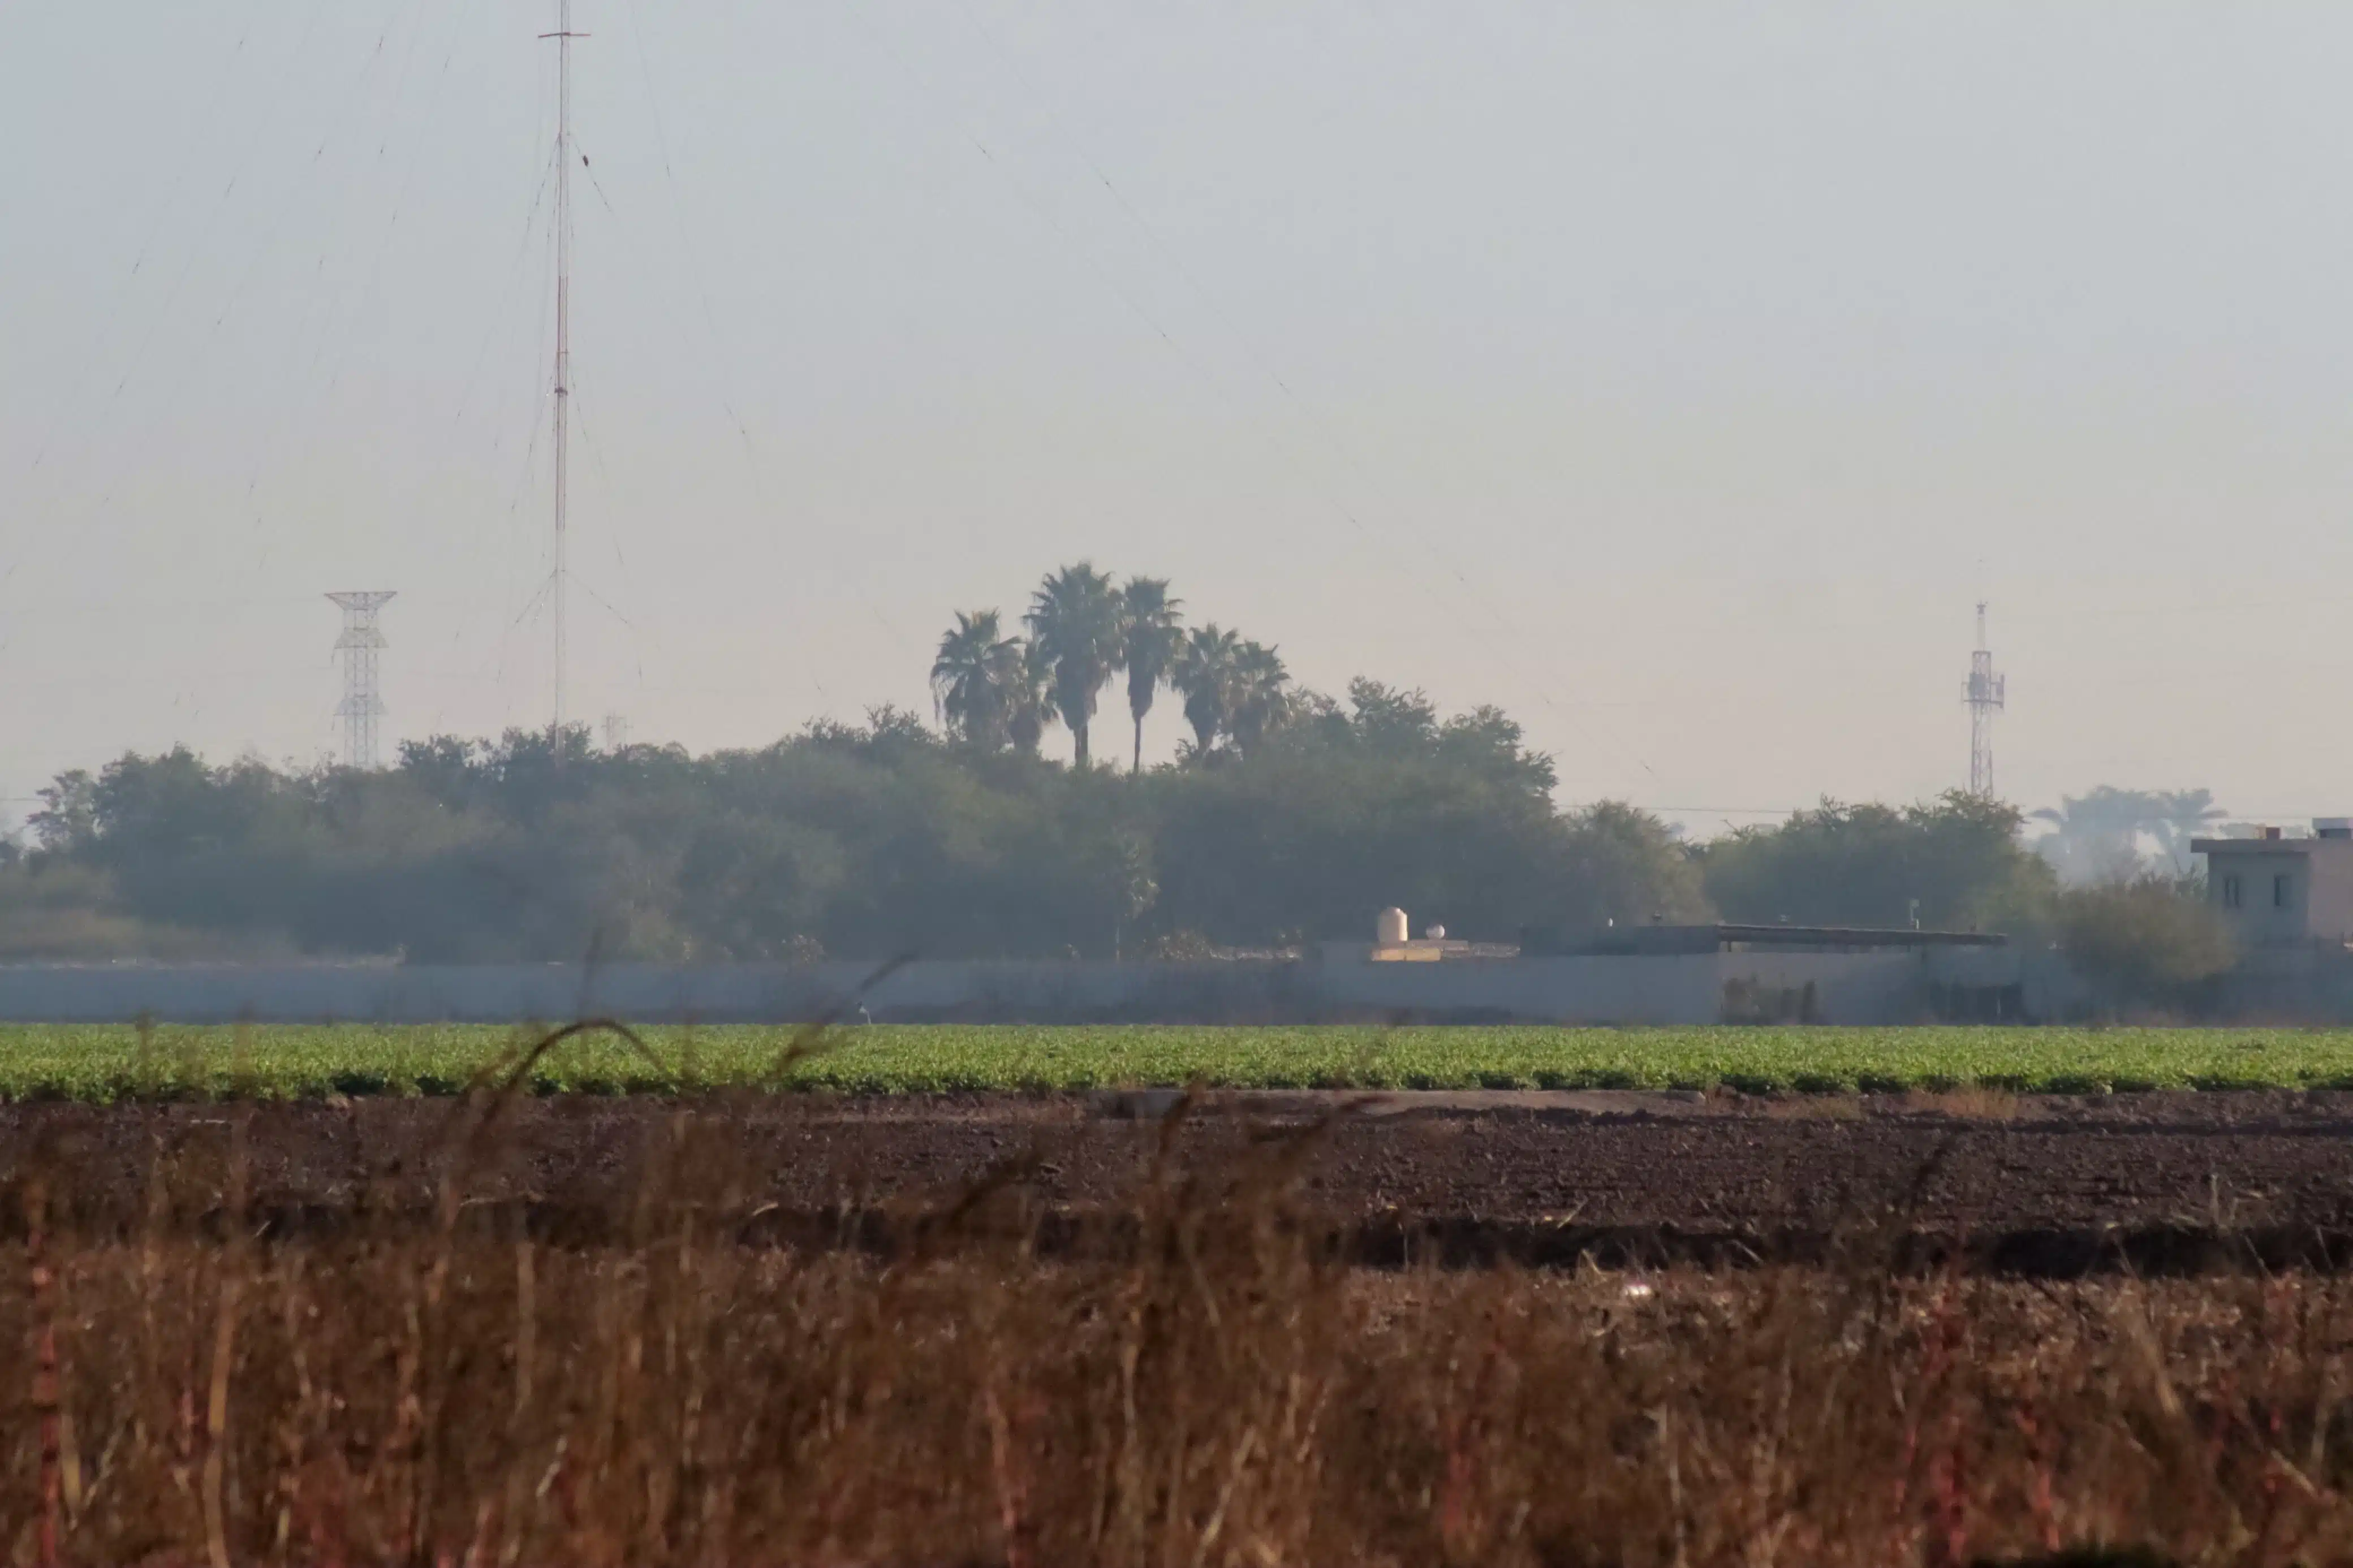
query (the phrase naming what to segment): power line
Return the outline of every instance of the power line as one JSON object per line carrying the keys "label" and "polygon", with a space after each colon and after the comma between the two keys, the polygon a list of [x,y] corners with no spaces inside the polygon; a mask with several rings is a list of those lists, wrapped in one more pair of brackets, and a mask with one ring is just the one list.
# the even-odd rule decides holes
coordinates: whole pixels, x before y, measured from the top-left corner
{"label": "power line", "polygon": [[[958,9],[970,28],[1008,69],[1023,90],[1042,106],[1049,124],[1060,135],[1128,219],[1242,350],[1245,357],[1277,390],[1358,482],[1377,492],[1383,489],[1326,419],[1293,387],[1120,187],[1010,52],[1004,48],[964,0]],[[1418,531],[1412,536],[1435,566],[1479,603],[1472,625],[1482,633],[1491,620],[1525,650],[1533,645],[1492,596],[1472,583],[1455,557],[1440,551]],[[1554,700],[1550,691],[1540,685],[1535,695],[1546,707],[1563,716],[1588,743],[1617,752],[1655,779],[1657,773],[1641,755],[1612,739],[1605,741]],[[1354,510],[1325,491],[1325,502],[1369,539],[1369,531]],[[1146,317],[1174,348],[1174,338]]]}
{"label": "power line", "polygon": [[[249,253],[227,296],[191,353],[181,376],[148,421],[139,447],[147,447],[154,431],[165,425],[191,385],[202,373],[227,321],[242,302],[274,238],[301,195],[320,170],[326,153],[348,130],[359,113],[367,83],[380,67],[396,23],[387,19],[360,68],[334,100],[341,117],[332,120],[311,155],[293,179]],[[100,412],[100,418],[109,414],[143,364],[150,346],[170,313],[180,290],[244,172],[241,160],[167,298],[133,359]],[[65,533],[75,536],[111,502],[118,488],[137,470],[132,464],[113,468],[99,497],[68,522]],[[258,128],[245,155],[248,160],[275,109],[275,104]],[[288,67],[289,82],[310,37],[309,29]]]}
{"label": "power line", "polygon": [[[764,514],[774,515],[781,510],[775,500],[765,459],[741,411],[736,391],[741,382],[730,338],[720,330],[706,275],[691,236],[635,0],[630,0],[628,15],[680,252],[702,317],[702,341],[697,349],[704,363],[701,382],[738,438],[754,501]],[[905,640],[901,627],[863,581],[821,556],[815,558],[895,642]],[[619,247],[650,287],[651,265],[640,261],[630,233],[598,183],[598,193],[614,216]],[[831,701],[812,661],[804,670],[822,703]],[[690,345],[695,335],[677,316],[671,318],[681,345]]]}
{"label": "power line", "polygon": [[[162,197],[153,204],[153,216],[133,255],[132,264],[110,297],[100,319],[111,321],[122,319],[122,308],[185,185],[203,137],[190,132],[182,138],[182,155]],[[253,12],[259,8],[259,0],[254,1],[231,48],[215,76],[212,89],[205,107],[189,124],[210,128],[227,95],[231,77],[253,30]],[[66,403],[61,399],[52,403],[49,417],[26,472],[37,472],[66,414]]]}

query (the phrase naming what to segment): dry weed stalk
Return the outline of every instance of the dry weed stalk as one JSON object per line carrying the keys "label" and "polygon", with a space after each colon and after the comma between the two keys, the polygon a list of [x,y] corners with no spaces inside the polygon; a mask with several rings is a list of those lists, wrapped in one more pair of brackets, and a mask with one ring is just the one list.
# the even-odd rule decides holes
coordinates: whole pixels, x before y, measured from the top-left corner
{"label": "dry weed stalk", "polygon": [[1220,1160],[1177,1160],[1190,1106],[1165,1121],[1123,1213],[1058,1233],[1016,1156],[998,1177],[926,1210],[896,1213],[871,1248],[775,1247],[736,1110],[680,1110],[646,1137],[624,1208],[589,1236],[535,1230],[526,1210],[475,1204],[468,1184],[495,1160],[496,1096],[470,1103],[431,1176],[429,1220],[368,1199],[284,1235],[254,1233],[246,1110],[199,1121],[151,1157],[146,1216],[135,1228],[73,1223],[47,1194],[73,1191],[79,1153],[58,1150],[17,1184],[26,1226],[0,1277],[0,1336],[28,1352],[0,1400],[0,1545],[13,1561],[71,1563],[749,1563],[1260,1564],[1360,1562],[1627,1565],[1971,1563],[2093,1542],[2160,1544],[2186,1563],[2340,1562],[2353,1533],[2352,1287],[2317,1278],[2032,1286],[1955,1276],[1904,1280],[1865,1267],[1651,1275],[1642,1294],[1607,1273],[1382,1273],[1347,1268],[1295,1190],[1315,1132],[1236,1142]]}

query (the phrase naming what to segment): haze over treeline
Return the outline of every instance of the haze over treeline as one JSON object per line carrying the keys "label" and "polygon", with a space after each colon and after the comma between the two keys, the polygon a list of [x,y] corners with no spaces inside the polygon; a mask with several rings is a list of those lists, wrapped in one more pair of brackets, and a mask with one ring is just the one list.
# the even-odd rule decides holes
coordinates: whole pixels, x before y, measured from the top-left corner
{"label": "haze over treeline", "polygon": [[1620,805],[1556,808],[1549,761],[1526,750],[1512,721],[1491,710],[1443,719],[1419,696],[1358,681],[1345,702],[1322,702],[1256,743],[1130,776],[953,742],[906,711],[881,710],[859,727],[820,723],[764,750],[691,756],[672,746],[597,751],[582,730],[406,743],[392,769],[286,771],[250,760],[215,765],[184,751],[121,760],[50,786],[33,847],[0,871],[0,950],[14,956],[401,952],[415,960],[634,958],[718,961],[887,954],[1103,956],[1366,936],[1374,911],[1394,902],[1468,939],[1512,941],[1529,924],[1572,931],[1661,917],[1898,923],[1916,898],[1927,923],[1963,925],[2028,918],[2054,884],[2044,864],[2018,845],[2013,808],[1959,796],[1909,808],[1827,806],[1782,826],[1687,847],[1652,816]]}
{"label": "haze over treeline", "polygon": [[405,953],[417,959],[630,957],[742,960],[807,954],[1108,954],[1177,936],[1251,944],[1360,933],[1389,901],[1476,934],[1511,936],[1522,922],[1694,916],[1706,904],[1695,868],[1655,820],[1610,805],[1564,814],[1550,803],[1551,765],[1524,749],[1515,725],[1492,712],[1442,721],[1418,697],[1360,683],[1348,705],[1325,707],[1254,746],[1132,776],[954,742],[904,710],[880,710],[860,727],[819,723],[765,750],[691,756],[674,746],[595,750],[584,731],[515,732],[491,743],[447,737],[406,744],[390,770],[285,772],[251,760],[216,766],[181,751],[61,778],[34,824],[38,844],[5,878],[4,942],[11,952],[266,950]]}
{"label": "haze over treeline", "polygon": [[[2353,675],[2336,621],[2353,543],[2337,517],[2353,469],[2341,412],[2353,318],[2339,303],[2353,213],[2325,200],[2353,124],[2353,11],[2332,5],[1797,5],[1711,11],[1622,5],[1441,6],[652,5],[580,0],[575,390],[586,432],[572,456],[570,687],[581,718],[627,712],[641,735],[738,748],[889,700],[923,710],[923,669],[944,611],[1027,589],[1032,570],[1095,552],[1159,572],[1335,693],[1356,672],[1510,710],[1558,761],[1567,798],[1639,800],[1712,833],[1815,798],[1921,799],[1968,775],[1959,686],[1978,596],[2013,697],[1999,730],[2003,784],[2028,806],[2097,784],[2212,784],[2233,806],[2335,813],[2353,736],[2303,722],[2295,697]],[[132,5],[34,6],[0,57],[0,121],[26,156],[0,168],[0,795],[132,748],[305,757],[333,740],[331,588],[396,588],[385,681],[406,736],[542,723],[549,681],[552,48],[543,5]]]}
{"label": "haze over treeline", "polygon": [[[1613,923],[1697,921],[2031,929],[2064,925],[2063,878],[2127,884],[2145,872],[2143,840],[2172,857],[2150,896],[2179,901],[2188,836],[2221,815],[2204,793],[2102,791],[2051,812],[2038,855],[2014,806],[1958,793],[1909,806],[1822,805],[1783,822],[1690,845],[1656,816],[1620,802],[1560,806],[1554,763],[1497,707],[1442,716],[1424,695],[1359,678],[1339,700],[1299,687],[1277,649],[1187,614],[1165,579],[1113,576],[1082,561],[1046,574],[1015,628],[996,607],[955,612],[932,663],[934,719],[884,707],[854,726],[821,721],[765,749],[692,755],[678,745],[595,746],[586,727],[406,742],[387,771],[208,762],[183,748],[61,774],[42,792],[31,847],[0,844],[0,957],[343,954],[464,962],[599,957],[713,962],[896,955],[1176,956],[1366,937],[1376,911],[1392,903],[1472,941],[1577,938]],[[1180,721],[1176,762],[1142,767],[1146,723]],[[1056,725],[1072,733],[1073,763],[1047,759],[1039,742]]]}

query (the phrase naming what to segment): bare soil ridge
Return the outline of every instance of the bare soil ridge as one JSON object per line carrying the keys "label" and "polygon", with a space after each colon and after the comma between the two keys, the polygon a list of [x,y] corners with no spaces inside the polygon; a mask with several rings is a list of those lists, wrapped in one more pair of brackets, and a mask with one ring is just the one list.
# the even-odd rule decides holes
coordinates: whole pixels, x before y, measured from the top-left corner
{"label": "bare soil ridge", "polygon": [[[1542,1264],[1819,1261],[1863,1237],[1901,1264],[1925,1268],[1953,1258],[2002,1273],[2191,1272],[2220,1266],[2353,1268],[2353,1093],[2286,1093],[1762,1100],[1641,1092],[1212,1093],[1196,1098],[1150,1091],[1080,1096],[723,1097],[700,1100],[553,1097],[513,1102],[492,1156],[468,1177],[468,1202],[480,1219],[592,1242],[624,1214],[655,1137],[682,1114],[723,1121],[760,1186],[747,1241],[893,1249],[909,1242],[909,1216],[985,1184],[1007,1189],[1043,1244],[1085,1249],[1117,1235],[1109,1219],[1158,1159],[1176,1175],[1212,1173],[1269,1138],[1304,1137],[1295,1175],[1297,1205],[1356,1261]],[[246,1121],[246,1211],[285,1234],[334,1230],[354,1213],[428,1215],[455,1101],[368,1099],[253,1105],[0,1106],[0,1182],[14,1185],[41,1164],[71,1166],[67,1211],[93,1227],[122,1226],[141,1214],[158,1155],[171,1163],[176,1192],[227,1195],[229,1124]],[[205,1202],[182,1197],[188,1219],[203,1220]]]}

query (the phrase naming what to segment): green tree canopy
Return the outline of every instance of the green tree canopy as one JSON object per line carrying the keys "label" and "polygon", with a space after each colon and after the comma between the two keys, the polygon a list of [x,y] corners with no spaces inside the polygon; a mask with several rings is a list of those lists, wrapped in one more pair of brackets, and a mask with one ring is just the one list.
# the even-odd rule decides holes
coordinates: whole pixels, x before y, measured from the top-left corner
{"label": "green tree canopy", "polygon": [[2049,830],[2032,841],[2032,847],[2052,865],[2063,881],[2074,885],[2132,880],[2150,868],[2143,843],[2152,844],[2159,872],[2179,878],[2191,870],[2190,840],[2227,816],[2207,790],[2147,791],[2100,785],[2084,795],[2063,797],[2059,807],[2036,810],[2033,819],[2049,825]]}
{"label": "green tree canopy", "polygon": [[2236,957],[2227,929],[2195,882],[2158,874],[2070,889],[2056,899],[2054,924],[2059,946],[2074,972],[2092,984],[2111,1007],[2177,1009],[2191,1003],[2199,984],[2227,969]]}
{"label": "green tree canopy", "polygon": [[583,730],[409,742],[385,772],[280,771],[248,760],[216,767],[185,752],[121,758],[92,777],[59,779],[37,848],[0,872],[0,941],[61,925],[60,899],[83,910],[87,952],[186,951],[191,931],[219,951],[387,953],[443,962],[617,957],[692,961],[780,959],[819,948],[847,957],[1102,954],[1178,936],[1241,944],[1367,936],[1376,911],[1393,902],[1465,934],[1510,940],[1523,925],[1701,912],[1701,892],[1684,853],[1654,820],[1619,806],[1563,815],[1550,802],[1551,768],[1500,712],[1394,721],[1422,699],[1360,684],[1351,709],[1301,697],[1249,747],[1128,780],[943,736],[903,710],[878,709],[860,725],[818,723],[768,748],[692,756],[674,746],[598,751]]}
{"label": "green tree canopy", "polygon": [[2018,841],[2022,815],[2013,806],[1956,790],[1933,801],[1905,807],[1827,802],[1777,826],[1744,828],[1704,847],[1701,856],[1707,894],[1726,919],[1737,921],[1894,927],[1908,920],[1915,900],[1924,927],[1995,929],[2040,917],[2052,887],[2050,869]]}
{"label": "green tree canopy", "polygon": [[1121,590],[1122,626],[1122,658],[1125,668],[1134,734],[1131,771],[1140,773],[1144,724],[1160,689],[1172,681],[1176,656],[1185,640],[1180,616],[1181,601],[1169,596],[1166,580],[1132,576]]}
{"label": "green tree canopy", "polygon": [[957,612],[955,626],[942,637],[929,678],[938,712],[950,731],[972,745],[991,750],[1009,742],[1026,651],[1018,640],[1003,637],[998,611],[992,609],[969,614]]}
{"label": "green tree canopy", "polygon": [[1082,770],[1091,765],[1091,725],[1100,694],[1124,657],[1124,612],[1120,593],[1108,574],[1096,571],[1090,563],[1082,562],[1050,574],[1036,591],[1025,619],[1051,678],[1050,689],[1054,708],[1072,733],[1076,763]]}

